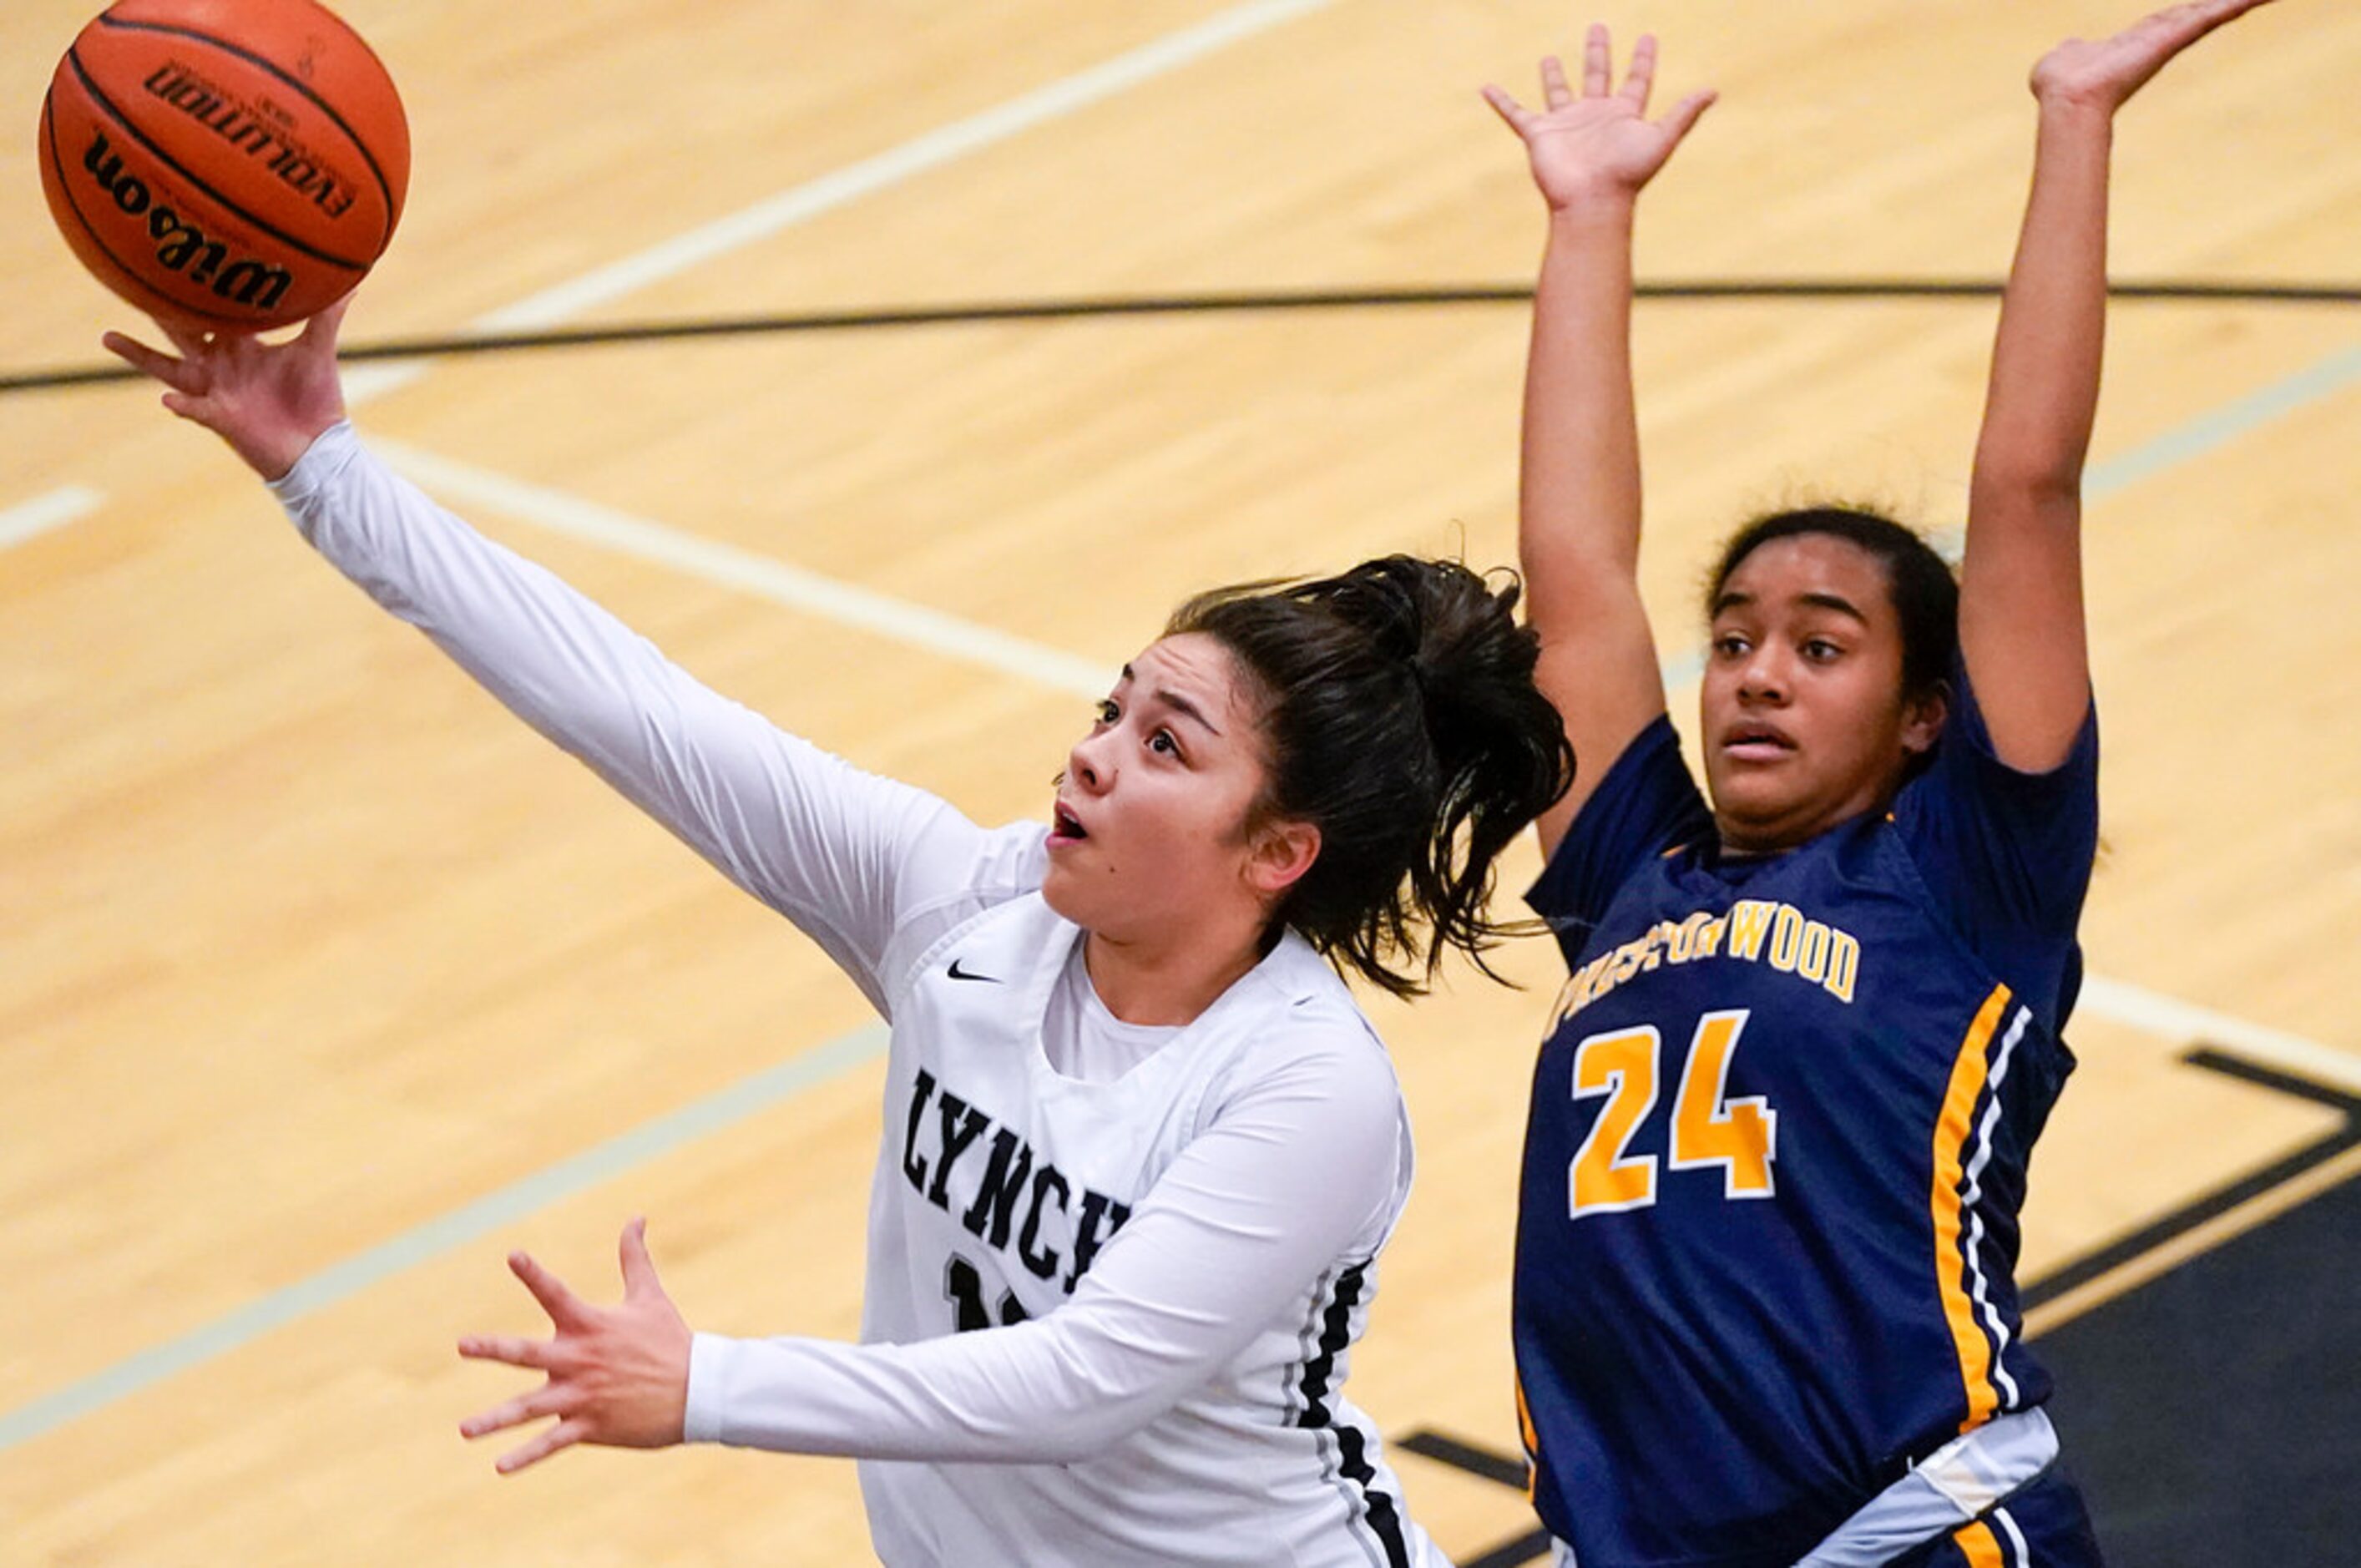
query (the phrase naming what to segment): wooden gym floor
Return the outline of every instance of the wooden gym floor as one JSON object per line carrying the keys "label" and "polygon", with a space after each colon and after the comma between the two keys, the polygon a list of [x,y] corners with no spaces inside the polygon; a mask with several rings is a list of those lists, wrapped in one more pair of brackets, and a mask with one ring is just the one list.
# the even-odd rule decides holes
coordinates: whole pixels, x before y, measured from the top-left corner
{"label": "wooden gym floor", "polygon": [[[589,1291],[612,1294],[615,1230],[643,1211],[670,1288],[702,1328],[851,1334],[878,1079],[865,1008],[818,954],[494,706],[313,558],[228,455],[124,385],[12,386],[0,400],[0,1559],[11,1563],[836,1563],[867,1559],[847,1464],[717,1452],[581,1453],[506,1482],[453,1429],[516,1382],[452,1355],[460,1331],[537,1326],[500,1257],[525,1244]],[[1191,587],[1411,549],[1509,556],[1523,310],[1481,304],[939,325],[441,356],[357,378],[363,431],[462,510],[599,598],[714,684],[861,763],[936,788],[986,821],[1036,814],[1093,691]],[[350,320],[349,341],[999,301],[1529,282],[1541,225],[1518,148],[1475,96],[1575,39],[1582,17],[1526,0],[980,0],[961,5],[798,0],[349,0],[406,93],[418,151],[406,225]],[[2356,734],[2361,320],[2349,302],[2126,302],[2114,313],[2088,529],[2109,843],[2084,927],[2093,980],[2073,1033],[2085,1063],[2044,1142],[2026,1245],[2047,1329],[2355,1170],[2336,1107],[2284,1083],[2361,1090],[2361,796]],[[2128,21],[2138,2],[1638,0],[1612,21],[1664,35],[1668,93],[1710,82],[1724,96],[1646,203],[1644,280],[1997,279],[2012,242],[2031,141],[2025,71],[2050,40]],[[1807,492],[1877,498],[1935,527],[1959,521],[1992,321],[1989,300],[1648,302],[1637,325],[1658,624],[1682,628],[1709,543],[1748,509]],[[2352,285],[2361,247],[2361,9],[2285,0],[2182,61],[2125,116],[2114,259],[2119,279]],[[1512,1449],[1504,1308],[1516,1148],[1554,953],[1529,943],[1507,960],[1523,992],[1458,976],[1419,1007],[1376,1006],[1411,1093],[1422,1169],[1351,1389],[1386,1429]],[[31,152],[40,91],[90,0],[16,0],[1,22],[0,376],[93,366],[100,330],[134,323],[74,266],[43,211]],[[1408,1454],[1410,1504],[1447,1549],[1473,1559],[1530,1527],[1513,1490]]]}

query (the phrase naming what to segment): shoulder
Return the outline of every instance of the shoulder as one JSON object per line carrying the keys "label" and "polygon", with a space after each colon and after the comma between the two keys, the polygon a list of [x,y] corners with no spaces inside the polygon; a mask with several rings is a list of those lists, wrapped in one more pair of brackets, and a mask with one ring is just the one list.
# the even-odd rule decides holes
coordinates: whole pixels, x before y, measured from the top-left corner
{"label": "shoulder", "polygon": [[2069,809],[2082,798],[2095,798],[2099,747],[2099,729],[2095,700],[2088,707],[2069,753],[2054,767],[2034,773],[2016,768],[1999,757],[1979,698],[1964,661],[1956,661],[1949,678],[1949,711],[1934,754],[1924,771],[1905,787],[1897,806],[1907,800],[1921,809],[1956,795],[1987,795],[2006,802],[2021,801],[2055,809]]}
{"label": "shoulder", "polygon": [[1243,1097],[1315,1098],[1335,1113],[1388,1122],[1405,1114],[1403,1094],[1388,1049],[1345,983],[1324,959],[1300,937],[1290,932],[1275,953],[1241,987],[1251,987],[1226,1025],[1238,1035],[1221,1099],[1232,1103]]}
{"label": "shoulder", "polygon": [[2055,767],[2037,773],[2017,770],[1997,756],[1963,663],[1953,670],[1952,709],[1933,759],[1897,795],[1892,813],[1894,827],[1929,878],[1944,885],[1994,880],[2037,887],[2072,887],[2077,894],[2087,883],[2097,847],[2099,736],[2095,704],[2087,713],[2069,754]]}
{"label": "shoulder", "polygon": [[1714,832],[1711,813],[1681,753],[1678,736],[1668,716],[1659,716],[1616,757],[1573,821],[1543,873],[1527,894],[1529,905],[1550,924],[1572,957],[1627,880],[1667,850]]}
{"label": "shoulder", "polygon": [[[1038,900],[1046,865],[1045,829],[1040,824],[1021,822],[991,830],[977,829],[946,805],[941,832],[933,834],[905,876],[904,899],[890,942],[884,972],[898,979],[897,992],[906,987],[948,938],[972,931],[987,916],[1004,915],[1002,939],[1009,944],[1008,959],[1021,963],[1057,942],[1061,932],[1069,941],[1071,929]],[[1029,908],[1032,919],[1016,918]]]}

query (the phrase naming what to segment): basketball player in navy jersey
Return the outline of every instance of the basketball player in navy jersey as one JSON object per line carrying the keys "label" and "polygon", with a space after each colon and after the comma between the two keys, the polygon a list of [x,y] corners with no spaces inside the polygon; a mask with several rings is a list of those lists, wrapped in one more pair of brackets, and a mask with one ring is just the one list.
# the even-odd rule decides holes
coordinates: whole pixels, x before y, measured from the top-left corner
{"label": "basketball player in navy jersey", "polygon": [[1579,1568],[2094,1564],[2099,1550],[2042,1407],[2050,1385],[2023,1342],[2014,1270],[2028,1154],[2073,1060],[2059,1036],[2081,981],[2076,929],[2095,850],[2097,751],[2081,587],[2079,487],[2100,384],[2109,145],[2114,111],[2180,50],[2260,0],[2211,0],[2162,12],[2110,39],[2059,46],[2032,72],[2039,122],[2032,192],[2001,316],[1959,580],[1918,537],[1888,519],[1837,507],[1776,513],[1740,531],[1711,574],[1702,722],[1707,795],[1681,760],[1636,579],[1642,494],[1628,345],[1634,201],[1711,101],[1702,93],[1648,120],[1654,44],[1642,38],[1617,91],[1605,28],[1590,29],[1579,89],[1546,60],[1541,109],[1486,92],[1523,141],[1550,214],[1526,389],[1521,541],[1549,692],[1586,765],[1573,791],[1540,820],[1548,865],[1531,899],[1556,930],[1571,968],[1538,1062],[1523,1176],[1513,1321],[1521,1400],[1541,1517]]}

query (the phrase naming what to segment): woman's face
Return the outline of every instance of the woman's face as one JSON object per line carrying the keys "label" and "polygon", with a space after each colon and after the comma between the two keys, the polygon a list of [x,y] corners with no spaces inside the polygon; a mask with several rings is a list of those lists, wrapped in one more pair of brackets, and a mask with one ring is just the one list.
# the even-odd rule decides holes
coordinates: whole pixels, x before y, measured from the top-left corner
{"label": "woman's face", "polygon": [[1259,705],[1231,652],[1210,634],[1183,632],[1154,643],[1126,667],[1090,732],[1073,748],[1059,791],[1042,894],[1056,913],[1105,938],[1151,942],[1203,932],[1259,931],[1275,897],[1309,864],[1318,840],[1301,827],[1248,829],[1248,816],[1267,779]]}
{"label": "woman's face", "polygon": [[1758,853],[1788,848],[1883,802],[1899,784],[1908,757],[1933,745],[1944,717],[1940,698],[1905,699],[1902,694],[1903,635],[1886,573],[1876,558],[1850,542],[1824,534],[1802,534],[1772,541],[1754,549],[1730,572],[1712,607],[1709,644],[1700,696],[1707,777],[1722,839],[1731,849]]}

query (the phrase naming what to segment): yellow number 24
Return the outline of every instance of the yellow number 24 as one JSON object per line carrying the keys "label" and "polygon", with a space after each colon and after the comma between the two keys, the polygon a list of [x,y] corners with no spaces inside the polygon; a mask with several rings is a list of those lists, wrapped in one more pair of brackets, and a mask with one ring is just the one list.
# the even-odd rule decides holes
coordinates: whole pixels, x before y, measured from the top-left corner
{"label": "yellow number 24", "polygon": [[[1628,1144],[1657,1102],[1661,1035],[1652,1025],[1589,1036],[1576,1046],[1572,1092],[1576,1101],[1605,1095],[1606,1102],[1573,1159],[1570,1171],[1570,1215],[1573,1219],[1650,1206],[1657,1197],[1657,1157],[1626,1154]],[[1776,1157],[1776,1113],[1761,1095],[1725,1102],[1728,1069],[1749,1014],[1743,1010],[1708,1013],[1700,1019],[1687,1052],[1673,1112],[1669,1163],[1674,1169],[1720,1167],[1729,1199],[1765,1198],[1773,1192],[1773,1164]]]}

